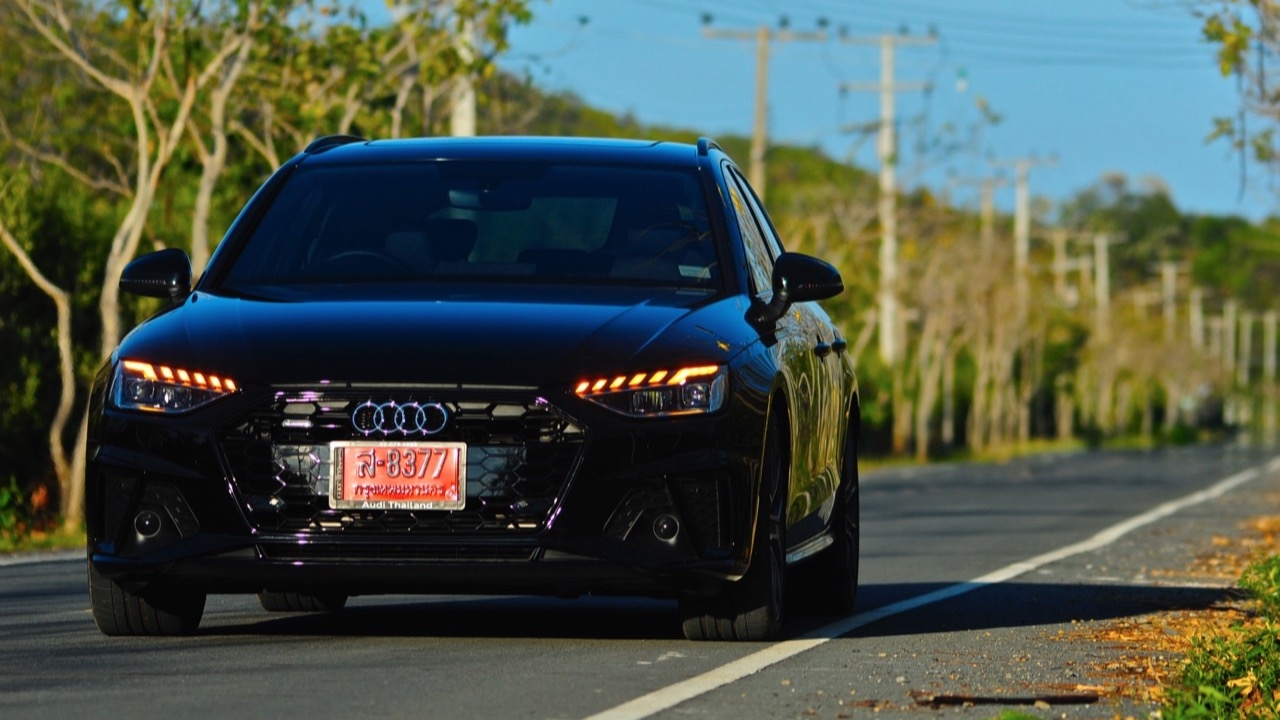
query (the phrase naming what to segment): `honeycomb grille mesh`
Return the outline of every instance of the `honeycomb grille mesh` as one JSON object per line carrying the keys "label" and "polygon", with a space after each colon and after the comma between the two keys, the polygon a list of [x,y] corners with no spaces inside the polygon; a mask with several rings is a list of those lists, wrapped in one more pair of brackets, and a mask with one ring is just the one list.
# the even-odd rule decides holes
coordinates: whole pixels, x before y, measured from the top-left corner
{"label": "honeycomb grille mesh", "polygon": [[[541,399],[521,395],[458,391],[446,397],[419,391],[379,389],[375,391],[281,391],[270,401],[219,431],[220,446],[251,524],[258,530],[296,533],[485,535],[537,532],[546,522],[581,454],[584,429]],[[465,442],[467,446],[466,507],[460,510],[337,510],[329,508],[330,442],[342,440],[393,440],[401,438]],[[410,435],[394,428],[369,434],[357,430],[351,419],[359,406],[429,402],[442,406],[450,418],[444,430],[430,436]]]}

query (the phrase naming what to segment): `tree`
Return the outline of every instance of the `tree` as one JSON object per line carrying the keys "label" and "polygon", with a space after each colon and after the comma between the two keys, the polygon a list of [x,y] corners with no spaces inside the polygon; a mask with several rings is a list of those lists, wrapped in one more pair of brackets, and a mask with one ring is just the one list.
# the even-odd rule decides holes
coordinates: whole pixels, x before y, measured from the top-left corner
{"label": "tree", "polygon": [[[1217,46],[1218,67],[1223,76],[1236,78],[1241,96],[1241,104],[1234,113],[1216,118],[1211,137],[1228,141],[1241,157],[1241,184],[1247,183],[1246,163],[1252,160],[1274,169],[1280,158],[1276,144],[1276,131],[1280,123],[1280,94],[1276,85],[1276,73],[1280,68],[1280,5],[1274,0],[1197,0],[1194,7],[1202,22],[1203,36]],[[1262,119],[1264,124],[1260,129],[1246,120],[1249,114]]]}
{"label": "tree", "polygon": [[[13,0],[29,28],[91,85],[112,94],[127,106],[131,118],[132,145],[126,154],[110,154],[103,159],[118,172],[116,180],[97,178],[80,170],[69,158],[41,150],[33,141],[24,144],[90,185],[107,185],[127,198],[128,207],[108,250],[98,298],[101,330],[99,359],[106,359],[121,336],[118,278],[126,263],[135,256],[163,174],[183,136],[197,97],[244,41],[241,36],[230,36],[195,72],[187,76],[173,94],[176,104],[162,104],[156,87],[166,79],[180,81],[168,64],[173,38],[199,19],[200,3],[171,0],[132,3],[104,10],[75,6],[56,0]],[[87,412],[81,422],[70,470],[59,474],[63,522],[78,527],[83,515],[83,457],[87,434]],[[123,29],[137,40],[120,43],[121,35],[83,33],[79,30],[94,26]],[[43,277],[32,264],[23,267],[38,285]]]}
{"label": "tree", "polygon": [[[386,92],[398,95],[393,114],[405,111],[404,76],[412,71],[436,84],[462,73],[486,73],[491,57],[478,53],[471,63],[459,63],[448,33],[465,23],[483,28],[486,48],[503,49],[508,21],[527,19],[526,0],[408,0],[392,3],[397,21],[379,28],[340,22],[343,0],[313,6],[314,0],[14,0],[0,8],[4,37],[32,57],[53,56],[61,68],[50,94],[104,106],[101,116],[89,116],[94,131],[86,136],[48,129],[45,113],[21,104],[14,122],[0,113],[0,148],[23,156],[8,163],[32,162],[73,179],[90,195],[107,193],[120,201],[113,237],[104,251],[96,280],[99,330],[95,365],[100,365],[117,345],[123,328],[118,279],[156,219],[154,209],[162,197],[170,208],[177,196],[194,198],[188,231],[196,264],[202,266],[209,250],[209,227],[218,187],[231,158],[233,133],[274,157],[279,128],[303,129],[288,146],[299,148],[309,136],[350,129],[359,117],[377,118]],[[0,239],[25,273],[57,306],[62,391],[54,426],[65,425],[64,404],[74,405],[76,379],[65,346],[77,346],[70,321],[70,293],[43,271],[16,232],[6,224]],[[60,484],[63,521],[72,528],[81,522],[87,413],[70,454],[61,444],[62,430],[51,431],[51,451]],[[277,104],[246,107],[237,102],[236,86],[250,76],[260,85],[268,74],[256,49],[266,44],[287,58],[318,57],[324,61],[283,77],[282,92],[267,98]],[[291,26],[306,7],[331,20],[322,26]],[[255,111],[270,119],[259,136],[248,133]],[[288,105],[287,96],[298,87],[310,91],[301,107]],[[197,178],[174,162],[194,157],[199,167]],[[345,17],[360,18],[356,1],[350,3]]]}
{"label": "tree", "polygon": [[[84,470],[83,455],[66,449],[65,440],[66,427],[74,409],[76,394],[76,383],[72,336],[72,305],[69,293],[47,277],[32,260],[30,254],[10,229],[11,218],[19,218],[18,222],[23,224],[23,204],[26,199],[26,181],[22,176],[14,176],[4,183],[0,192],[0,203],[4,206],[0,216],[0,242],[16,259],[29,278],[53,303],[56,310],[56,329],[59,377],[61,391],[54,415],[49,424],[48,437],[50,458],[60,488],[73,488],[77,472],[81,478]],[[83,439],[77,438],[77,447]]]}

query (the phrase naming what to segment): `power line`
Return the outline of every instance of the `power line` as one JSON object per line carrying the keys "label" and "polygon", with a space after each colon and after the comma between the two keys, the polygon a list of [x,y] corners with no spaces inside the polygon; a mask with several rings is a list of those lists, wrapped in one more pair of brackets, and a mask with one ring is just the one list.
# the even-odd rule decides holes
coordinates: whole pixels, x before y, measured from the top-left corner
{"label": "power line", "polygon": [[[731,15],[736,23],[775,23],[788,18],[791,28],[810,22],[815,26],[828,26],[850,32],[859,30],[874,34],[883,30],[885,24],[911,23],[938,27],[959,60],[969,66],[997,63],[1074,66],[1123,65],[1174,69],[1203,66],[1201,54],[1211,51],[1192,22],[1152,26],[1145,18],[1142,26],[1110,24],[1104,21],[1043,15],[1012,15],[967,10],[963,13],[949,13],[942,9],[895,3],[891,11],[873,6],[859,8],[858,18],[846,22],[847,4],[793,1],[784,8],[775,3],[716,0],[702,0],[697,5],[682,7],[684,14],[702,13],[718,20]],[[635,4],[679,12],[668,0],[629,0]]]}
{"label": "power line", "polygon": [[776,30],[762,24],[756,30],[734,30],[704,27],[703,32],[704,37],[717,39],[756,40],[756,73],[754,123],[749,166],[750,183],[757,194],[763,199],[766,191],[765,155],[767,144],[767,108],[769,47],[772,42],[814,41],[825,42],[826,33],[811,33]]}

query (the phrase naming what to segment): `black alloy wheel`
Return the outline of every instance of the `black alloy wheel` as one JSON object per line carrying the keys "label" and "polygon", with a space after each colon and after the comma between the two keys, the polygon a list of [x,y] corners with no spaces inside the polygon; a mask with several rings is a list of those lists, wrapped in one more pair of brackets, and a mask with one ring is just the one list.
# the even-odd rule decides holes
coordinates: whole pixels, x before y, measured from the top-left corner
{"label": "black alloy wheel", "polygon": [[831,525],[833,543],[808,567],[808,587],[812,589],[816,609],[841,615],[848,615],[855,608],[858,589],[860,540],[860,507],[856,441],[851,431],[846,437],[841,481],[832,514]]}

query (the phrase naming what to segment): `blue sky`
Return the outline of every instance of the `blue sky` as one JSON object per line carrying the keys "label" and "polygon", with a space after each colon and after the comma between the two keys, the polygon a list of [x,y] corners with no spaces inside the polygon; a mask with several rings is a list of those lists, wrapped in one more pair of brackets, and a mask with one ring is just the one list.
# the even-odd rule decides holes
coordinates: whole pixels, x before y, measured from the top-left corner
{"label": "blue sky", "polygon": [[[1031,193],[1059,201],[1098,181],[1105,173],[1124,173],[1136,187],[1152,176],[1163,182],[1184,212],[1244,215],[1256,219],[1280,210],[1275,187],[1258,168],[1250,168],[1250,184],[1241,191],[1239,158],[1222,142],[1205,144],[1215,117],[1235,114],[1238,105],[1235,81],[1221,77],[1187,0],[667,0],[533,0],[534,22],[511,30],[512,49],[499,63],[506,69],[529,74],[540,88],[573,91],[591,106],[633,115],[642,122],[688,128],[712,136],[751,133],[754,90],[755,42],[703,37],[704,15],[710,15],[710,27],[750,31],[762,25],[812,32],[825,20],[826,42],[778,42],[771,45],[769,116],[771,142],[821,146],[835,158],[852,157],[861,167],[876,168],[874,136],[848,130],[879,118],[879,96],[871,92],[841,91],[841,85],[879,79],[879,48],[844,41],[888,33],[924,36],[935,29],[937,43],[900,48],[895,59],[898,82],[931,82],[932,91],[897,94],[902,183],[941,188],[950,177],[979,178],[1003,172],[991,162],[1033,156],[1046,163],[1031,170]],[[957,185],[952,193],[954,203],[976,203],[974,189]],[[980,102],[1001,117],[999,123],[983,126]],[[1000,205],[1012,204],[1013,189],[999,190]],[[944,137],[951,150],[924,147]]]}

